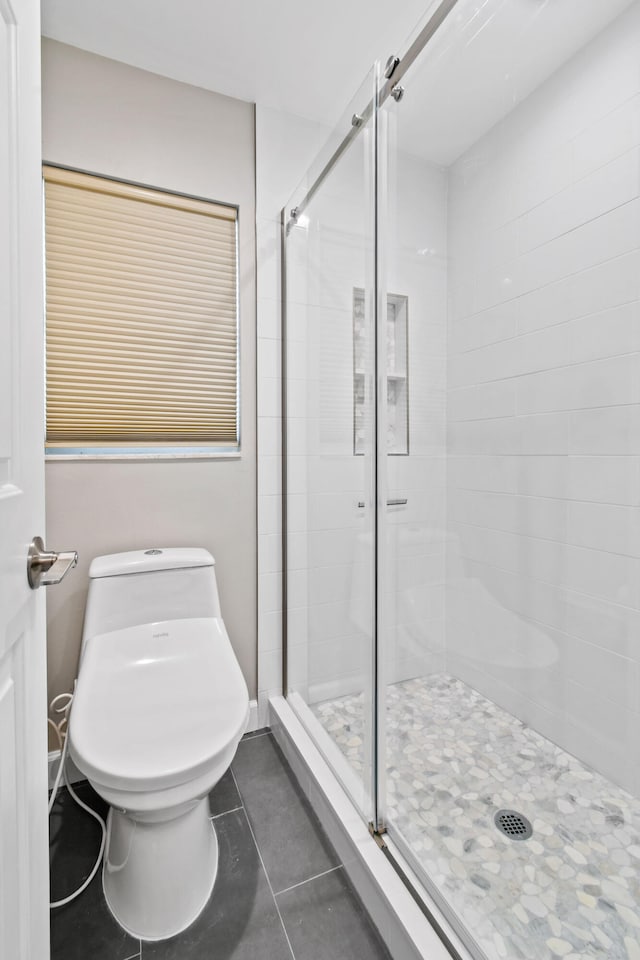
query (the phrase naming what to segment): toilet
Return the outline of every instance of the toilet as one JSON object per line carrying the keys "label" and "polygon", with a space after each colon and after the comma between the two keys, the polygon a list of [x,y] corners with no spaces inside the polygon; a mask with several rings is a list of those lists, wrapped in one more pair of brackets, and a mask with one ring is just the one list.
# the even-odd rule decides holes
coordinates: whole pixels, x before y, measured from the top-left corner
{"label": "toilet", "polygon": [[106,901],[117,922],[132,936],[147,940],[165,939],[185,929],[200,913],[214,889],[219,850],[206,796],[228,769],[248,722],[250,697],[221,616],[213,556],[202,548],[151,549],[97,557],[91,565],[78,679],[69,724],[69,751],[73,762],[110,806],[103,870],[103,888]]}

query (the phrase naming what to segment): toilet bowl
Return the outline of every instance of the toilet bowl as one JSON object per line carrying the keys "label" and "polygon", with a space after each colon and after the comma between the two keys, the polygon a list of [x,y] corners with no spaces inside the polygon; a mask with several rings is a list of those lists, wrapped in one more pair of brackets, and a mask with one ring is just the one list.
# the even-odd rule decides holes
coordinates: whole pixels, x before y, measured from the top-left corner
{"label": "toilet bowl", "polygon": [[213,890],[218,862],[217,840],[206,797],[228,768],[249,720],[249,695],[220,613],[213,559],[205,550],[172,549],[98,557],[92,564],[79,673],[69,728],[69,750],[74,763],[110,806],[103,872],[105,902],[122,927],[135,937],[148,940],[166,939],[186,928],[200,913]]}

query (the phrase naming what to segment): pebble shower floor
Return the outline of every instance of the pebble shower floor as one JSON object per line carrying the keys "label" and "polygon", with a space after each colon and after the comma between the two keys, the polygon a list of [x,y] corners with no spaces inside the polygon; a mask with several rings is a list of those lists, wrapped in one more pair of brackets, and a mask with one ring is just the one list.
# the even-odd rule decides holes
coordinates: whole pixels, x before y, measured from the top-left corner
{"label": "pebble shower floor", "polygon": [[[440,674],[390,685],[386,698],[388,819],[404,837],[425,870],[490,960],[551,960],[560,956],[569,960],[640,960],[640,802],[455,678]],[[349,696],[312,705],[312,710],[357,772],[363,768],[363,696]],[[529,840],[515,841],[502,836],[492,821],[499,808],[515,808],[532,822],[533,834]]]}

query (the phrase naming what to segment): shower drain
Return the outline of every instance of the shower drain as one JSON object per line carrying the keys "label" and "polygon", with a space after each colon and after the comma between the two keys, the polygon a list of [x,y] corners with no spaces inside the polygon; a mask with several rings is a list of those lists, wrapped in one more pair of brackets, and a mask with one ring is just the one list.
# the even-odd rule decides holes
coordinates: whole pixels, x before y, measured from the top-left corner
{"label": "shower drain", "polygon": [[499,831],[504,835],[513,840],[525,840],[531,837],[533,832],[530,821],[523,815],[516,811],[508,809],[502,809],[497,812],[494,817],[494,822]]}

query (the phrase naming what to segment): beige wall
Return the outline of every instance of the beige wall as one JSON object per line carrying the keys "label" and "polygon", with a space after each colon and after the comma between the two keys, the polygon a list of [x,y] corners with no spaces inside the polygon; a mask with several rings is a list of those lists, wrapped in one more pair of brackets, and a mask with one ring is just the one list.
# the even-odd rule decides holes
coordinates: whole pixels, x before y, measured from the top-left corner
{"label": "beige wall", "polygon": [[49,678],[49,698],[71,687],[76,673],[90,560],[96,555],[154,545],[202,545],[215,555],[223,615],[253,698],[256,690],[256,535],[255,287],[255,158],[253,105],[180,83],[46,39],[43,43],[43,160],[239,205],[242,453],[241,459],[194,461],[48,461],[46,465],[47,544],[56,549],[76,548],[80,556],[78,569],[47,595]]}

